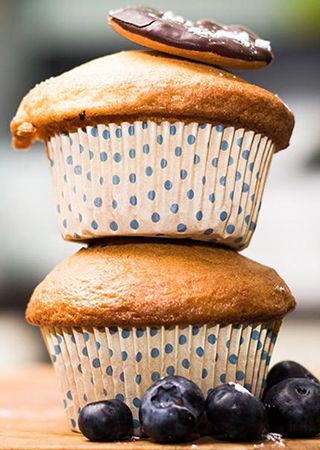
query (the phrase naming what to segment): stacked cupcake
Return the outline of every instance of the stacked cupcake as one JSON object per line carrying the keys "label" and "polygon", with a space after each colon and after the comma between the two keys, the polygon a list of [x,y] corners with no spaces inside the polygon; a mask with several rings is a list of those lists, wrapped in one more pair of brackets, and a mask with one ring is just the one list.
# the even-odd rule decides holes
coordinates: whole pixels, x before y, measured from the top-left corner
{"label": "stacked cupcake", "polygon": [[99,58],[36,86],[22,101],[11,125],[14,147],[26,148],[39,138],[45,142],[52,175],[59,227],[64,240],[85,241],[87,246],[57,266],[35,290],[27,309],[27,321],[40,327],[60,382],[65,409],[72,429],[78,430],[77,420],[81,408],[90,401],[114,398],[122,400],[132,409],[136,436],[140,434],[139,409],[143,395],[152,383],[167,375],[182,375],[197,383],[205,395],[212,387],[230,381],[239,383],[260,397],[273,348],[283,316],[294,307],[294,300],[287,286],[274,271],[239,255],[236,251],[247,247],[255,230],[268,171],[273,154],[287,146],[293,127],[293,115],[277,96],[213,65],[246,68],[262,67],[273,59],[268,44],[240,27],[220,27],[209,20],[194,24],[171,14],[145,8],[128,8],[110,14],[110,24],[121,34],[148,47],[178,56],[174,57],[157,51],[130,51]]}

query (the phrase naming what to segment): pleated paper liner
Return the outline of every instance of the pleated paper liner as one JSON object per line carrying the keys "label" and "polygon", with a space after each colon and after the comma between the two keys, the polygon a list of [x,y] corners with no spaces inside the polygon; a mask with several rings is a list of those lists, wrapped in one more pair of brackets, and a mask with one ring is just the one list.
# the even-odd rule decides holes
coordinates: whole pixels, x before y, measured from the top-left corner
{"label": "pleated paper liner", "polygon": [[226,382],[236,382],[244,386],[257,396],[262,395],[266,374],[281,321],[276,320],[268,322],[226,325],[185,326],[133,328],[58,328],[43,328],[42,332],[57,374],[70,427],[75,431],[79,431],[77,421],[80,410],[87,403],[100,400],[116,398],[125,401],[132,411],[134,418],[134,434],[140,436],[139,407],[145,391],[157,380],[168,375],[181,375],[196,382],[206,396],[211,388]]}
{"label": "pleated paper liner", "polygon": [[60,230],[64,238],[70,240],[82,240],[110,236],[162,236],[176,238],[188,238],[221,243],[236,249],[246,248],[255,229],[269,167],[275,147],[269,138],[251,131],[218,125],[177,122],[173,124],[165,121],[161,123],[137,121],[133,123],[109,124],[79,129],[75,132],[53,136],[48,143],[48,148]]}

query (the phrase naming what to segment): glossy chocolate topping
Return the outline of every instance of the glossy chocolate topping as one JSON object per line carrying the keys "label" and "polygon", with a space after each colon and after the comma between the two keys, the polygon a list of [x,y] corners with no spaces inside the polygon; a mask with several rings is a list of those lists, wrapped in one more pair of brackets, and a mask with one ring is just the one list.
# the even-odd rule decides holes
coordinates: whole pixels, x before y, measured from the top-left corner
{"label": "glossy chocolate topping", "polygon": [[171,12],[163,12],[153,8],[138,6],[136,7],[129,7],[109,12],[109,18],[114,21],[125,30],[147,38],[167,45],[194,51],[211,52],[221,56],[249,61],[259,61],[268,64],[272,61],[273,55],[271,51],[270,42],[261,39],[251,31],[237,25],[224,26],[209,20],[201,20],[196,22],[192,22],[184,19],[180,16],[176,16]]}

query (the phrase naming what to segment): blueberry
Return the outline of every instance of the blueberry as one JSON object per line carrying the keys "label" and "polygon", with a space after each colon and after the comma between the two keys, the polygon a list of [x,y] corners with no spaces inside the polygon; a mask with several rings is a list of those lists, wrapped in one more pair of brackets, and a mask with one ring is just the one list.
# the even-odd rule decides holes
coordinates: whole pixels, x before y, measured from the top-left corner
{"label": "blueberry", "polygon": [[263,403],[242,386],[234,383],[228,383],[217,387],[210,392],[206,401],[206,414],[212,426],[212,434],[219,439],[234,441],[253,441],[260,440],[267,431],[267,415]]}
{"label": "blueberry", "polygon": [[78,422],[79,428],[83,435],[92,441],[98,441],[103,442],[121,440],[126,439],[132,436],[133,422],[132,414],[128,406],[124,403],[118,400],[107,400],[105,401],[100,401],[87,404],[81,411],[79,417]]}
{"label": "blueberry", "polygon": [[204,409],[204,398],[201,391],[197,385],[183,377],[179,376],[168,376],[154,384],[147,390],[143,399],[139,414],[142,427],[144,432],[155,441],[164,443],[169,442],[182,442],[190,439],[199,419],[203,413]]}
{"label": "blueberry", "polygon": [[282,381],[273,386],[267,393],[264,400],[268,416],[270,430],[281,434],[286,437],[301,438],[306,438],[316,436],[320,431],[320,384],[308,378],[291,378]]}
{"label": "blueberry", "polygon": [[282,361],[277,364],[272,368],[268,374],[266,382],[265,394],[272,386],[286,379],[291,378],[308,378],[313,380],[319,382],[306,368],[299,364],[293,361]]}

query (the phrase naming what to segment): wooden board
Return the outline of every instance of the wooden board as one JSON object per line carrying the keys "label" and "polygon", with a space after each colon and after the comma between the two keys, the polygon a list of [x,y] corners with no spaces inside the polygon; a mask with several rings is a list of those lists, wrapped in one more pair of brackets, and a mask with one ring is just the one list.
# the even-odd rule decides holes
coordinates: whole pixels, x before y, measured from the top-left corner
{"label": "wooden board", "polygon": [[[184,450],[219,450],[276,449],[281,447],[272,443],[260,444],[235,444],[219,442],[209,438],[204,438],[193,443],[174,445],[158,445],[146,440],[140,440],[118,443],[93,443],[86,440],[82,435],[72,432],[67,429],[63,411],[60,402],[60,396],[58,391],[54,373],[52,368],[46,365],[26,368],[24,370],[18,369],[9,373],[0,375],[0,450],[79,450],[83,449],[98,450],[161,450],[165,448]],[[295,450],[313,450],[320,449],[320,438],[309,440],[285,440],[285,448]]]}

